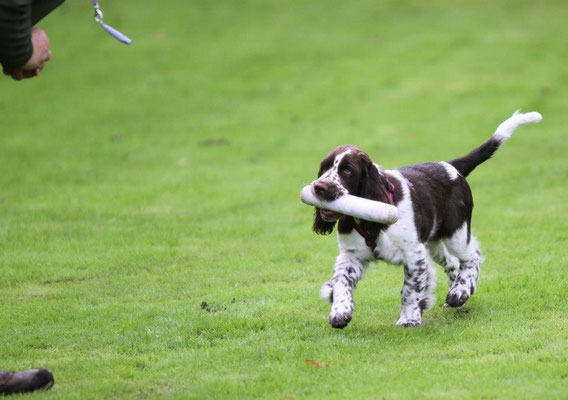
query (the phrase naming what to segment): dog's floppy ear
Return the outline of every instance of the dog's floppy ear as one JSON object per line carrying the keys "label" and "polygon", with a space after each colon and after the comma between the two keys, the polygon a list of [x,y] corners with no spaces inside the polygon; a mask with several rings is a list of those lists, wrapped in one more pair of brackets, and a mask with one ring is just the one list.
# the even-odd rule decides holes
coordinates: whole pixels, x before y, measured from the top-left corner
{"label": "dog's floppy ear", "polygon": [[319,211],[319,208],[316,207],[315,209],[313,226],[312,229],[316,234],[325,235],[332,233],[335,225],[336,221],[332,222],[328,222],[323,219]]}
{"label": "dog's floppy ear", "polygon": [[366,155],[362,158],[365,165],[363,166],[359,191],[359,196],[373,200],[389,203],[389,196],[386,179],[379,171],[376,165]]}
{"label": "dog's floppy ear", "polygon": [[361,161],[363,164],[361,170],[362,170],[359,189],[359,196],[368,199],[382,201],[381,191],[383,178],[381,177],[377,168],[366,154],[361,157]]}

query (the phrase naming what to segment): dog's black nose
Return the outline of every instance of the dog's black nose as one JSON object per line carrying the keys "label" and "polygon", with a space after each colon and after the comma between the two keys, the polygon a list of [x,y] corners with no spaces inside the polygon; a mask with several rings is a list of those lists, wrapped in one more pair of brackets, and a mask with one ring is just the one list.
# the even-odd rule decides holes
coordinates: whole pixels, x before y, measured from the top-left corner
{"label": "dog's black nose", "polygon": [[329,189],[329,185],[328,184],[324,182],[318,181],[313,184],[313,188],[316,195],[321,196],[325,194]]}

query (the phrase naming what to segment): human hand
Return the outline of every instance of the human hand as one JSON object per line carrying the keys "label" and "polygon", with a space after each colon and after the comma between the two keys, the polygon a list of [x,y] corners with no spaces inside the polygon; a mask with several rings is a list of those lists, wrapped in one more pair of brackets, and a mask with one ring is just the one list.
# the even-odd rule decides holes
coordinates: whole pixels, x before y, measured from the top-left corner
{"label": "human hand", "polygon": [[35,77],[39,74],[44,67],[45,63],[51,58],[51,52],[49,47],[50,42],[44,30],[37,28],[32,28],[31,37],[33,52],[31,58],[23,66],[17,67],[7,67],[3,66],[3,72],[4,74],[12,77],[13,79],[18,80]]}
{"label": "human hand", "polygon": [[33,48],[33,52],[31,58],[21,68],[26,71],[32,71],[39,70],[43,69],[45,62],[49,61],[51,57],[50,44],[49,40],[46,34],[42,29],[36,28],[32,28],[31,39]]}

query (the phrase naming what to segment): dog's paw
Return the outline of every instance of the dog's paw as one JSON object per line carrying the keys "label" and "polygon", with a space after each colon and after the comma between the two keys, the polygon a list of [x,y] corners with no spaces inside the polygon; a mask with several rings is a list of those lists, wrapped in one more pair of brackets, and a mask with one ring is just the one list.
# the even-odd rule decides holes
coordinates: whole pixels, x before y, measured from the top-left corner
{"label": "dog's paw", "polygon": [[396,326],[411,327],[417,327],[422,325],[422,311],[416,306],[402,306],[400,314],[398,321],[396,322]]}
{"label": "dog's paw", "polygon": [[336,301],[332,306],[331,311],[329,317],[329,322],[332,327],[341,329],[348,325],[352,318],[354,309],[354,306],[352,302],[344,299],[338,302]]}
{"label": "dog's paw", "polygon": [[329,316],[329,322],[331,327],[333,328],[337,328],[342,329],[348,325],[352,318],[352,313],[336,313],[332,312]]}
{"label": "dog's paw", "polygon": [[462,306],[466,303],[470,296],[470,289],[463,285],[458,284],[451,288],[446,297],[445,306],[456,308]]}
{"label": "dog's paw", "polygon": [[396,324],[396,326],[409,327],[418,327],[422,326],[422,324],[421,320],[407,320],[399,319]]}
{"label": "dog's paw", "polygon": [[329,302],[330,304],[333,303],[333,288],[331,283],[329,282],[325,282],[322,286],[320,290],[320,297],[325,300]]}

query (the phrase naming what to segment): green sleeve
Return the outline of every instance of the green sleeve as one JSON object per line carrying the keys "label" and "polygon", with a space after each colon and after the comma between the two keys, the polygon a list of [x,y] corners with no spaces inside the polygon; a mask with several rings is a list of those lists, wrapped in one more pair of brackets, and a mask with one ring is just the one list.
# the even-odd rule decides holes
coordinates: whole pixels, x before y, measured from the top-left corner
{"label": "green sleeve", "polygon": [[23,0],[0,0],[0,63],[4,66],[16,67],[24,65],[31,57],[33,52],[31,40],[31,2]]}

